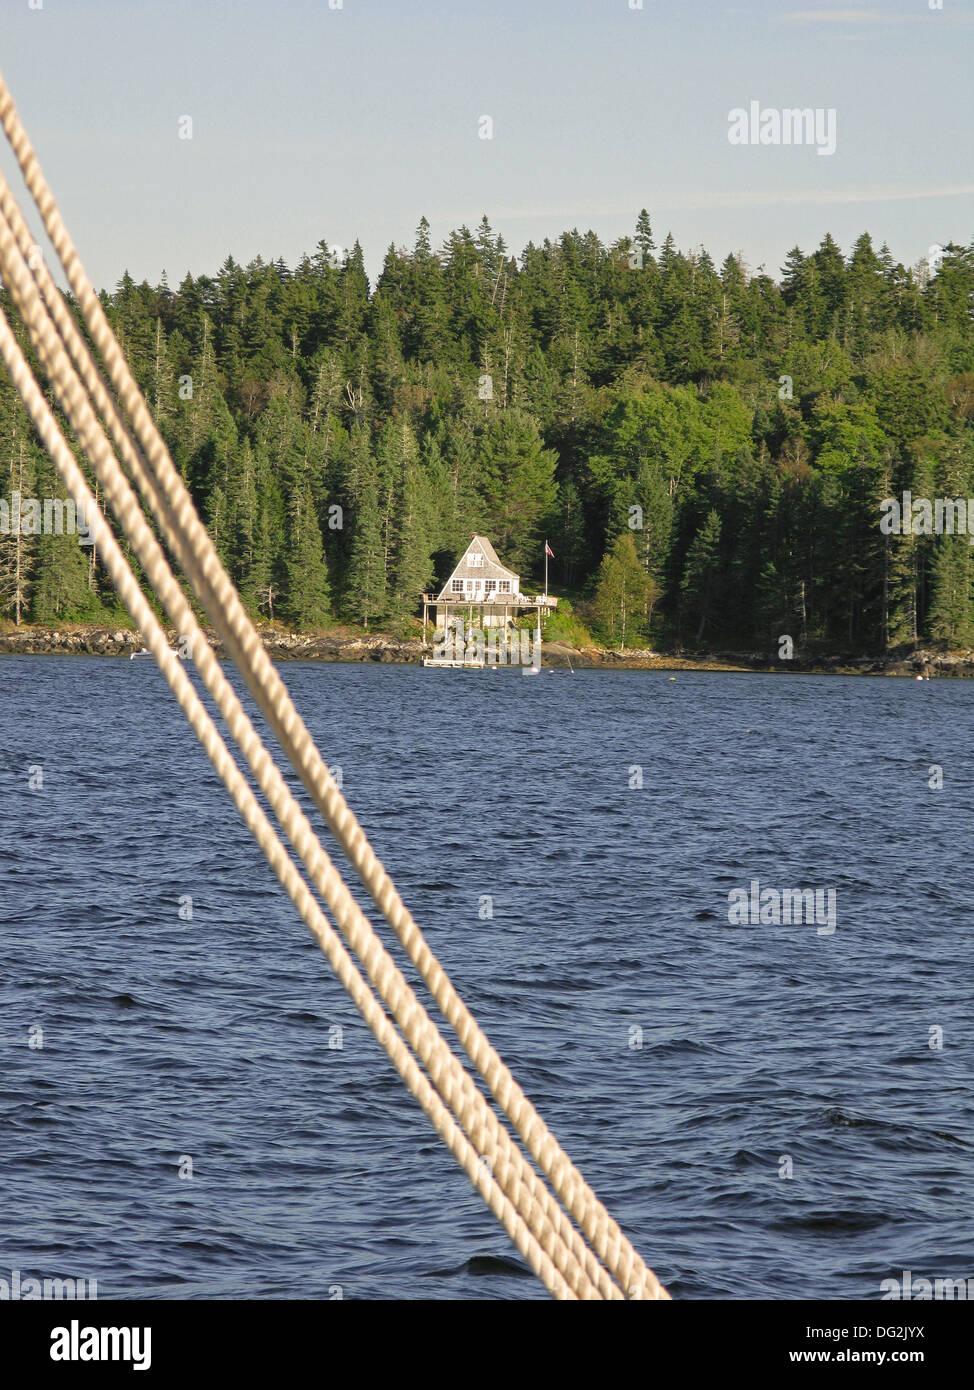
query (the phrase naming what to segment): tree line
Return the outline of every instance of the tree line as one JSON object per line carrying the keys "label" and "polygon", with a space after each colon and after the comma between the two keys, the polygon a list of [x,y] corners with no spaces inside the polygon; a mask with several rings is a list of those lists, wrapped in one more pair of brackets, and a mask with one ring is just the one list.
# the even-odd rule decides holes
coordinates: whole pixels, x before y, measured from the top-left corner
{"label": "tree line", "polygon": [[[777,281],[730,255],[718,269],[704,250],[678,251],[669,235],[658,247],[645,209],[632,232],[608,245],[576,229],[513,256],[485,218],[474,232],[462,226],[435,250],[424,218],[411,249],[390,247],[372,288],[358,243],[346,252],[323,241],[295,267],[257,259],[245,267],[228,257],[217,276],[186,276],[177,289],[123,279],[101,298],[172,455],[250,612],[306,631],[338,622],[404,632],[415,628],[421,592],[443,581],[474,531],[489,536],[503,561],[531,581],[541,576],[545,538],[552,546],[551,583],[569,602],[552,621],[569,635],[578,618],[606,641],[770,646],[788,632],[797,642],[871,651],[932,638],[963,646],[974,641],[971,548],[966,535],[884,534],[878,525],[883,498],[974,496],[974,246],[948,245],[930,262],[906,269],[864,232],[845,255],[829,234],[813,252],[791,251]],[[3,533],[0,527],[0,617],[43,623],[102,620],[118,607],[97,558],[73,537]],[[0,384],[0,498],[64,495],[6,377]]]}

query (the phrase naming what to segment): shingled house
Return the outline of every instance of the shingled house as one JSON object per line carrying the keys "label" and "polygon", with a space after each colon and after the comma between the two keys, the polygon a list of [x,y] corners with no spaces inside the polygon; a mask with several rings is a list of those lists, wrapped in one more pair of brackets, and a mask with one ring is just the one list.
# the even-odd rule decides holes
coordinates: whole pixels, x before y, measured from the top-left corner
{"label": "shingled house", "polygon": [[468,628],[503,629],[513,625],[524,609],[537,609],[539,624],[541,613],[557,607],[557,599],[546,595],[527,596],[521,593],[519,576],[502,564],[488,539],[476,534],[438,595],[423,594],[424,640],[431,610],[435,611],[434,642],[442,638],[448,623],[462,617]]}
{"label": "shingled house", "polygon": [[520,580],[518,575],[502,565],[492,545],[485,537],[474,535],[466,551],[436,598],[436,628],[442,627],[451,608],[456,606],[483,609],[483,622],[478,626],[489,627],[507,626],[513,605],[516,616],[515,600],[520,596]]}

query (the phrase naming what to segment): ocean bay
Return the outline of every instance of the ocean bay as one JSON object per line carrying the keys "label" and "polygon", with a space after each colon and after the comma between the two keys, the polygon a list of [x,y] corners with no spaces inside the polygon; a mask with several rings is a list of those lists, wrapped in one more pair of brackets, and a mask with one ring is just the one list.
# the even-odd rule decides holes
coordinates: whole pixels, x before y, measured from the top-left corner
{"label": "ocean bay", "polygon": [[[974,1242],[964,1216],[972,1153],[969,906],[964,886],[974,787],[952,750],[974,702],[968,683],[664,672],[472,672],[294,662],[285,675],[327,762],[341,766],[347,797],[454,983],[561,1142],[676,1297],[878,1297],[885,1278],[966,1276],[974,1265]],[[543,1296],[398,1081],[253,846],[151,663],[0,658],[0,911],[6,947],[0,972],[0,1157],[7,1177],[0,1203],[0,1275],[97,1279],[99,1296],[322,1297]],[[781,891],[800,885],[837,892],[836,931],[825,937],[803,924],[729,923],[728,894],[757,880]],[[929,786],[929,766],[943,764],[943,790]]]}

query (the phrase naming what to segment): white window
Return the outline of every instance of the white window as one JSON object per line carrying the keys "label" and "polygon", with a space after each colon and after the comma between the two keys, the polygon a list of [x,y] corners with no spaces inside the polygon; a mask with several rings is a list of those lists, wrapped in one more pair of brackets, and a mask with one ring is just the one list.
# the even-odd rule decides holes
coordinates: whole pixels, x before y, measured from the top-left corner
{"label": "white window", "polygon": [[511,582],[508,580],[503,580],[499,582],[498,588],[500,593],[510,593],[511,587]]}
{"label": "white window", "polygon": [[453,578],[451,585],[451,592],[455,594],[462,594],[464,591],[464,581],[461,579]]}
{"label": "white window", "polygon": [[497,587],[497,581],[492,579],[486,579],[484,583],[485,595],[490,595]]}
{"label": "white window", "polygon": [[472,552],[467,556],[469,566],[473,568],[479,568],[484,566],[484,555],[480,552]]}

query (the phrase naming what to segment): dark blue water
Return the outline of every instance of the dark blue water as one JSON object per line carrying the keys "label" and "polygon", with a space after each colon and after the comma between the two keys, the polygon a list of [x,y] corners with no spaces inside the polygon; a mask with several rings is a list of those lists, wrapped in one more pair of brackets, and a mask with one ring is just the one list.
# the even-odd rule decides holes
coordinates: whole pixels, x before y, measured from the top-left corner
{"label": "dark blue water", "polygon": [[[458,988],[569,1153],[676,1297],[878,1297],[883,1278],[974,1276],[971,975],[974,684],[726,674],[439,672],[408,667],[292,665],[283,672],[329,763],[342,766],[346,794]],[[151,663],[0,657],[0,1274],[97,1278],[99,1297],[439,1297],[545,1296],[391,1069],[251,841]],[[815,925],[731,925],[727,893],[757,878],[763,887],[835,889],[836,932],[820,935]],[[944,789],[929,788],[930,765],[943,766]],[[28,768],[42,768],[43,786],[31,791]]]}

